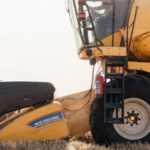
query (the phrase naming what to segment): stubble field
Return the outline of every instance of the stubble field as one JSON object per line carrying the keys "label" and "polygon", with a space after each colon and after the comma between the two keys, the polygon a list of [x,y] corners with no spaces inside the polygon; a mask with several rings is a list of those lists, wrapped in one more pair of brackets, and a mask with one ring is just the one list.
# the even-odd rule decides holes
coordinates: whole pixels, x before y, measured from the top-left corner
{"label": "stubble field", "polygon": [[142,143],[134,144],[129,144],[131,143],[123,144],[114,144],[108,147],[95,145],[94,143],[88,144],[84,142],[77,141],[73,141],[57,140],[58,141],[44,142],[0,142],[0,150],[150,150],[150,145],[148,144],[140,144]]}

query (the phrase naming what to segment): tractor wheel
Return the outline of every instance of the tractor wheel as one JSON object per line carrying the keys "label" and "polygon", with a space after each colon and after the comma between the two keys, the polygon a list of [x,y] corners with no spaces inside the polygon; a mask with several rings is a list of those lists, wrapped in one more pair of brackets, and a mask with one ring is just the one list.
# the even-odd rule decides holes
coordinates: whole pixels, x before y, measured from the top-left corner
{"label": "tractor wheel", "polygon": [[98,99],[98,98],[93,102],[90,115],[90,125],[92,134],[94,139],[97,144],[101,144],[105,142],[105,144],[109,144],[113,142],[115,143],[120,142],[139,142],[137,141],[146,142],[150,142],[150,83],[149,79],[144,77],[139,76],[133,77],[126,77],[125,80],[125,91],[124,110],[125,116],[124,120],[124,124],[105,124],[104,126],[104,103],[103,99]]}

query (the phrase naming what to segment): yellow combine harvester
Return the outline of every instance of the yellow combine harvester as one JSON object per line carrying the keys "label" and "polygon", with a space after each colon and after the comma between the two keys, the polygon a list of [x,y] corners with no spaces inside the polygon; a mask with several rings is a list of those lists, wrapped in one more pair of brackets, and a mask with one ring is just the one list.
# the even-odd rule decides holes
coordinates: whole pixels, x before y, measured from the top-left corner
{"label": "yellow combine harvester", "polygon": [[[101,66],[100,70],[96,75],[96,91],[91,89],[83,98],[75,99],[73,95],[60,100],[52,102],[55,89],[50,83],[18,83],[17,82],[3,83],[0,92],[1,106],[0,113],[3,117],[0,123],[0,140],[51,140],[79,136],[90,130],[96,143],[100,144],[104,142],[108,143],[113,142],[137,141],[150,142],[150,20],[150,0],[67,0],[68,10],[74,33],[79,57],[85,60],[89,60],[91,65],[95,66],[96,62]],[[3,115],[16,110],[21,110],[5,119]]]}

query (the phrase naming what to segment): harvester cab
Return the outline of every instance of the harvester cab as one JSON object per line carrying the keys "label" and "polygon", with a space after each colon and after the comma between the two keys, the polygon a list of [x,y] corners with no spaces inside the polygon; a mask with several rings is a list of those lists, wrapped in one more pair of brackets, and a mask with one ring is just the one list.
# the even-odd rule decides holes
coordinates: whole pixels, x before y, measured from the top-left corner
{"label": "harvester cab", "polygon": [[[118,33],[121,29],[125,29],[127,22],[128,15],[128,11],[130,7],[130,0],[118,0],[114,1],[104,0],[87,0],[89,1],[83,0],[79,1],[75,0],[70,0],[69,2],[68,0],[68,5],[71,22],[72,24],[77,45],[78,53],[81,59],[91,59],[96,58],[102,55],[103,55],[102,51],[99,47],[101,46],[110,47],[120,46],[121,47],[125,46],[125,42],[123,38],[117,39],[117,41],[116,41],[114,36],[117,31]],[[105,39],[111,36],[111,39],[110,39],[106,41]]]}
{"label": "harvester cab", "polygon": [[[68,0],[68,10],[70,18],[74,33],[78,54],[81,59],[89,60],[106,57],[126,57],[128,68],[134,70],[141,70],[141,68],[146,72],[150,71],[148,68],[148,64],[141,64],[137,62],[140,61],[146,62],[150,61],[149,44],[147,43],[149,39],[150,22],[147,20],[150,16],[149,11],[149,6],[148,8],[150,2],[147,0],[143,2],[135,0]],[[133,64],[132,61],[136,61],[136,64]],[[137,68],[135,68],[135,65],[140,66]],[[141,43],[141,40],[144,40],[143,43]],[[115,47],[115,51],[114,51],[113,47]]]}

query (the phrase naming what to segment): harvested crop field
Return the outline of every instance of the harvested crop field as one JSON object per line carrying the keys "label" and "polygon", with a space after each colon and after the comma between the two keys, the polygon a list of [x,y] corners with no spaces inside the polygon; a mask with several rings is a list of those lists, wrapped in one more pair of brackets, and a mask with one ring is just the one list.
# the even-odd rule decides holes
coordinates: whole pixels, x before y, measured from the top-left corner
{"label": "harvested crop field", "polygon": [[87,144],[83,142],[77,141],[72,141],[68,142],[63,140],[57,140],[59,141],[45,142],[0,142],[0,150],[150,150],[150,145],[148,144],[128,144],[130,143],[125,144],[121,144],[111,145],[110,147],[100,146],[92,144]]}

